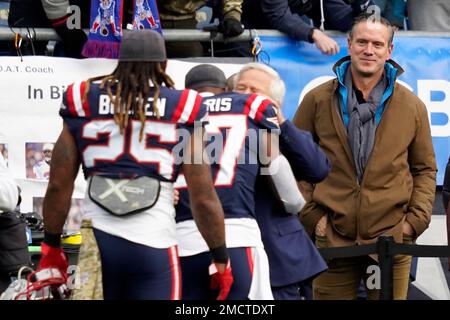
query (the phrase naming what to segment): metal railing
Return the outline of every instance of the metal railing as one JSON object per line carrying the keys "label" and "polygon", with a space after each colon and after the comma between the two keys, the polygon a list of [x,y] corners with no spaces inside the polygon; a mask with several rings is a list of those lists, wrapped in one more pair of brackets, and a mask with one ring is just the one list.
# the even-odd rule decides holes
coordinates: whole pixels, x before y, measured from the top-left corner
{"label": "metal railing", "polygon": [[[224,42],[223,34],[216,32],[204,31],[196,29],[166,29],[162,32],[166,41],[207,41]],[[31,33],[35,41],[42,41],[59,40],[58,36],[54,30],[50,28],[18,28],[0,27],[0,41],[14,40],[15,34],[18,33],[24,37]],[[241,35],[225,40],[230,42],[249,41],[256,35],[271,36],[285,36],[285,34],[275,30],[254,30],[246,29]],[[428,32],[406,31],[401,31],[396,33],[396,36],[438,37],[450,37],[450,32]],[[333,36],[344,35],[344,33],[333,31],[326,31],[326,34]],[[88,29],[83,30],[88,34]],[[126,33],[128,30],[124,30]]]}
{"label": "metal railing", "polygon": [[363,256],[367,256],[371,254],[377,254],[379,259],[380,275],[380,300],[393,300],[393,275],[394,257],[397,255],[408,255],[418,257],[450,257],[450,246],[446,246],[405,244],[395,243],[393,236],[380,236],[377,242],[372,244],[345,247],[323,248],[319,249],[320,252],[325,259],[336,258],[346,258]]}

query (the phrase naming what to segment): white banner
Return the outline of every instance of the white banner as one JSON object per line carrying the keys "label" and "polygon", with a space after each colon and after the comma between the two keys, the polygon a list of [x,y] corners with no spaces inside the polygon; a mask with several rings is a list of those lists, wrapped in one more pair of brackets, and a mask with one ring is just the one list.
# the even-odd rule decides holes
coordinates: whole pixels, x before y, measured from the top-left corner
{"label": "white banner", "polygon": [[[0,150],[7,159],[9,168],[22,190],[22,197],[21,212],[37,211],[42,214],[42,200],[46,192],[49,167],[45,159],[50,160],[51,154],[47,149],[51,149],[62,128],[62,120],[58,114],[63,91],[69,84],[92,77],[111,73],[117,64],[117,60],[101,59],[87,59],[79,60],[75,59],[31,56],[27,56],[21,61],[19,57],[0,57]],[[72,207],[70,214],[71,219],[65,227],[70,230],[77,229],[79,222],[79,214],[84,196],[86,184],[81,169],[75,184]],[[168,62],[167,73],[174,79],[177,89],[184,89],[184,79],[186,72],[199,63],[191,63],[172,60]],[[238,71],[241,66],[232,64],[215,64],[224,71],[227,77]]]}

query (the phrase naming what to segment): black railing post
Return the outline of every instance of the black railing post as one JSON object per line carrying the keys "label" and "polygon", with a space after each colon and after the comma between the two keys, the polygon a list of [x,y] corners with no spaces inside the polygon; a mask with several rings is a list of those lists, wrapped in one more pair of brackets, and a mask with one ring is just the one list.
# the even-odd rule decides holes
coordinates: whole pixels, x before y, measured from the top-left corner
{"label": "black railing post", "polygon": [[377,243],[378,253],[380,272],[380,282],[381,286],[380,291],[380,300],[393,300],[393,267],[394,257],[392,253],[392,249],[395,242],[393,236],[379,236]]}

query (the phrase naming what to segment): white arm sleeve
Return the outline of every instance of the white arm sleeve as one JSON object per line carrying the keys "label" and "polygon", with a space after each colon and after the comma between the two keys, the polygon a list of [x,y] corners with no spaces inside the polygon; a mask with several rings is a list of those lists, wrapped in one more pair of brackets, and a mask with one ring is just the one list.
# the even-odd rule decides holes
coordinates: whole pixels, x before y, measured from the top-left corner
{"label": "white arm sleeve", "polygon": [[298,189],[297,182],[294,176],[293,172],[287,159],[281,154],[277,158],[272,161],[268,169],[270,176],[278,196],[287,212],[293,214],[297,215],[299,213],[306,203],[304,198]]}
{"label": "white arm sleeve", "polygon": [[54,20],[65,16],[68,13],[67,10],[70,5],[69,1],[67,0],[41,0],[44,9],[48,19]]}
{"label": "white arm sleeve", "polygon": [[0,211],[10,211],[14,210],[18,202],[19,193],[17,185],[9,172],[4,159],[0,153]]}

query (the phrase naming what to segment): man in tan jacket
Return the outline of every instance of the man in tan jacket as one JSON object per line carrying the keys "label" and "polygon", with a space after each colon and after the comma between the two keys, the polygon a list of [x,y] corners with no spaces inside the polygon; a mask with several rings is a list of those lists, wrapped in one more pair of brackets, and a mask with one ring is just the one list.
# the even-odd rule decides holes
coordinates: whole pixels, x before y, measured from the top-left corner
{"label": "man in tan jacket", "polygon": [[[293,120],[299,128],[310,131],[332,162],[332,170],[326,179],[312,188],[311,199],[301,212],[301,220],[311,235],[315,232],[316,246],[321,247],[334,247],[373,243],[382,235],[392,235],[396,242],[412,242],[427,229],[430,221],[435,189],[436,164],[426,107],[412,92],[394,81],[403,72],[402,68],[390,59],[393,48],[393,29],[386,20],[363,16],[357,19],[348,37],[349,56],[338,61],[333,69],[338,77],[310,91],[303,100]],[[339,258],[328,260],[329,270],[318,277],[314,283],[314,299],[355,299],[362,278],[366,285],[368,266],[378,264],[375,257]],[[394,299],[406,299],[411,256],[396,256],[394,264]],[[366,288],[369,299],[378,299],[379,288]]]}

